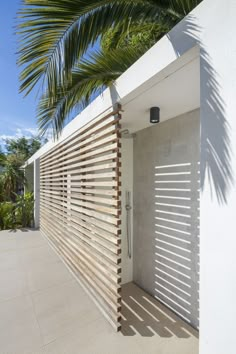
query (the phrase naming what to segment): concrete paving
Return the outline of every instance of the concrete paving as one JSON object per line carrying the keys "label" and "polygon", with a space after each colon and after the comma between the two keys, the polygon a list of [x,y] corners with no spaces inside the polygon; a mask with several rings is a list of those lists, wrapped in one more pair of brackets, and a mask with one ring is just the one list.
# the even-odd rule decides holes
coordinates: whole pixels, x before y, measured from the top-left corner
{"label": "concrete paving", "polygon": [[122,291],[122,331],[118,333],[115,332],[80,286],[75,280],[65,266],[38,231],[25,229],[14,231],[0,231],[0,354],[91,354],[97,353],[102,354],[124,353],[131,354],[149,353],[166,354],[198,354],[198,335],[195,331],[157,301],[132,283],[124,285]]}

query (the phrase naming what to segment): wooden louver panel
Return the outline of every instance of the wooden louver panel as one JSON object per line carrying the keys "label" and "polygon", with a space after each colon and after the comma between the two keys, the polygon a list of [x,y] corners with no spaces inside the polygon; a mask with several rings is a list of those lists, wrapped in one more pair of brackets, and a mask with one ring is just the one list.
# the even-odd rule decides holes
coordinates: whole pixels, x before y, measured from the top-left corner
{"label": "wooden louver panel", "polygon": [[106,317],[117,330],[120,328],[120,284],[121,280],[120,275],[121,270],[120,243],[120,151],[119,124],[120,116],[118,111],[113,111],[90,122],[65,141],[58,144],[41,158],[40,165],[40,227],[44,234],[61,257],[91,296]]}

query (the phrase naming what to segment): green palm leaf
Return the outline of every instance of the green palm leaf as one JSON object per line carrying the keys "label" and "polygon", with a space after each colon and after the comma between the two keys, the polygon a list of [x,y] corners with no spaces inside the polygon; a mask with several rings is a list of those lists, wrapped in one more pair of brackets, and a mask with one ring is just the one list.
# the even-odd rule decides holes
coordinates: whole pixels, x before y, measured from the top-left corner
{"label": "green palm leaf", "polygon": [[101,52],[97,51],[92,53],[87,59],[82,59],[72,71],[72,80],[68,82],[66,88],[58,87],[56,96],[50,94],[49,90],[41,98],[38,108],[38,122],[41,133],[45,133],[49,128],[53,128],[54,137],[58,137],[65,123],[65,117],[67,117],[73,109],[81,110],[90,103],[91,97],[95,94],[101,93],[104,89],[112,84],[116,78],[120,76],[123,72],[139,58],[140,54],[137,50],[127,49],[122,50],[118,49],[110,52]]}
{"label": "green palm leaf", "polygon": [[[64,125],[67,115],[76,107],[82,108],[90,102],[91,96],[100,92],[133,63],[147,48],[145,44],[142,51],[136,50],[135,54],[119,48],[120,43],[125,41],[130,33],[148,32],[154,25],[157,29],[154,40],[159,38],[171,28],[202,0],[87,0],[23,0],[23,4],[18,14],[18,30],[20,41],[18,60],[18,64],[23,67],[20,77],[20,90],[27,94],[39,83],[44,93],[40,101],[38,109],[38,122],[42,132],[52,126],[54,134],[58,134]],[[105,58],[103,53],[96,53],[86,59],[88,51],[98,41],[111,29],[115,29],[112,40],[114,53],[107,53]]]}
{"label": "green palm leaf", "polygon": [[18,61],[19,65],[26,65],[20,76],[21,84],[20,90],[29,93],[41,78],[50,91],[54,92],[60,83],[69,78],[72,68],[81,56],[85,53],[89,46],[93,45],[102,33],[104,33],[115,24],[122,24],[124,33],[132,20],[146,20],[154,22],[158,21],[164,16],[166,21],[171,21],[173,26],[183,16],[189,3],[196,3],[200,1],[177,0],[173,1],[163,0],[136,0],[132,1],[124,0],[92,0],[88,1],[72,0],[24,0],[22,7],[18,14],[19,20],[18,31],[20,35],[19,60]]}

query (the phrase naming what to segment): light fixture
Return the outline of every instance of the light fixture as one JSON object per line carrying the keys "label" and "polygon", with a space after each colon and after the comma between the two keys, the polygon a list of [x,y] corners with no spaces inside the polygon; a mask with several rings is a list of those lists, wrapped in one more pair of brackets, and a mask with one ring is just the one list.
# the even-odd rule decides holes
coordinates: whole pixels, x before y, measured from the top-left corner
{"label": "light fixture", "polygon": [[154,123],[159,123],[160,119],[160,108],[158,107],[151,107],[150,110],[150,123],[156,124]]}

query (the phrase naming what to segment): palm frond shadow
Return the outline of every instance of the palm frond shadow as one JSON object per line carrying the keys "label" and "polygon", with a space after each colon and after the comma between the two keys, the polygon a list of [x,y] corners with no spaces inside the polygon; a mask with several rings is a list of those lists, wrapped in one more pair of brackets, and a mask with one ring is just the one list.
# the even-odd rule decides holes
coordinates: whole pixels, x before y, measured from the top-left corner
{"label": "palm frond shadow", "polygon": [[219,204],[224,204],[226,203],[234,181],[231,164],[232,156],[231,141],[230,132],[231,128],[225,117],[225,103],[220,91],[220,78],[213,66],[211,58],[206,49],[199,39],[199,35],[202,30],[198,25],[195,18],[191,15],[189,15],[183,20],[167,35],[177,55],[180,56],[189,48],[198,45],[200,49],[200,90],[201,104],[200,108],[201,122],[201,161],[200,165],[201,191],[205,188],[208,179],[211,188],[212,198],[215,196]]}

